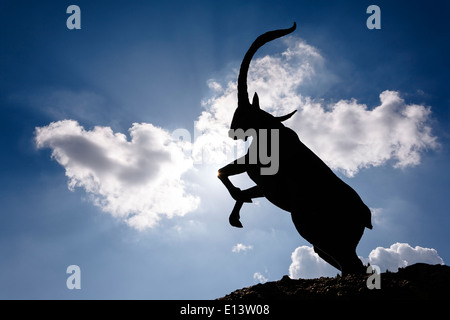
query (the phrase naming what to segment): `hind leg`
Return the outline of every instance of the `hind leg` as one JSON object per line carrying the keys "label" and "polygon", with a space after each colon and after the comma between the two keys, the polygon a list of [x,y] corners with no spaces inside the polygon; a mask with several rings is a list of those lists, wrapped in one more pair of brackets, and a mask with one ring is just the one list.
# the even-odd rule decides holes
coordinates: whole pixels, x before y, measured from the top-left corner
{"label": "hind leg", "polygon": [[341,266],[342,275],[344,276],[348,274],[361,274],[365,273],[365,268],[362,262],[358,257],[356,253],[356,248],[362,235],[364,231],[364,227],[355,227],[351,233],[349,230],[343,234],[339,240],[335,242],[336,246],[334,246],[331,250],[327,252],[336,259]]}
{"label": "hind leg", "polygon": [[341,265],[338,262],[338,261],[324,251],[319,248],[320,247],[314,246],[314,251],[325,261],[337,269],[341,271],[342,269]]}
{"label": "hind leg", "polygon": [[314,250],[321,258],[334,267],[342,272],[343,275],[357,273],[365,273],[364,266],[356,254],[356,247],[364,231],[364,227],[358,227],[354,226],[350,228],[347,224],[346,229],[323,224],[318,226],[311,222],[307,217],[294,213],[291,215],[295,226],[300,235],[314,246]]}
{"label": "hind leg", "polygon": [[325,261],[340,271],[342,268],[338,261],[332,256],[322,249],[322,245],[318,246],[317,237],[317,230],[315,231],[309,221],[305,217],[300,214],[296,214],[292,213],[291,216],[295,226],[300,235],[306,240],[312,244],[313,244],[313,248],[316,253]]}
{"label": "hind leg", "polygon": [[358,257],[355,251],[351,252],[349,252],[341,257],[340,262],[342,266],[342,275],[345,276],[349,274],[365,274],[366,269],[365,268],[362,262]]}
{"label": "hind leg", "polygon": [[331,265],[337,269],[341,271],[343,276],[350,274],[361,274],[365,273],[365,268],[361,261],[358,257],[355,250],[350,247],[343,246],[341,247],[324,247],[324,250],[314,245],[314,251],[324,260]]}

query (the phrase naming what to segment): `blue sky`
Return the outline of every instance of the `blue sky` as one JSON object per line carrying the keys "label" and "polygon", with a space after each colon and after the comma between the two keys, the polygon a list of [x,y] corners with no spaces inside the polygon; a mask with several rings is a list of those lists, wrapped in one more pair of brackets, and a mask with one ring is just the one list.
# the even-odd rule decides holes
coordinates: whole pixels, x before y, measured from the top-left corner
{"label": "blue sky", "polygon": [[[216,177],[216,170],[226,163],[212,144],[231,143],[212,139],[225,130],[234,108],[236,71],[247,48],[258,35],[269,30],[290,27],[295,20],[299,26],[291,37],[268,44],[257,53],[249,77],[249,91],[258,90],[262,106],[275,113],[298,108],[300,112],[287,124],[347,182],[375,212],[374,230],[364,232],[357,254],[388,269],[420,261],[438,263],[450,261],[448,229],[449,225],[450,95],[448,91],[449,75],[448,3],[443,1],[433,6],[413,1],[275,1],[57,1],[1,1],[0,6],[0,143],[1,147],[0,282],[0,299],[213,299],[260,281],[277,280],[286,274],[306,277],[337,274],[314,259],[307,242],[297,234],[288,214],[264,200],[242,208],[243,229],[235,229],[227,224],[233,201]],[[177,128],[194,135],[194,128],[203,133],[202,138],[183,145],[165,141]],[[66,8],[73,3],[81,8],[81,30],[66,29]],[[81,290],[66,289],[66,267],[75,264],[81,268]],[[373,3],[381,8],[381,30],[368,30],[366,8]],[[338,142],[355,137],[350,133],[359,131],[360,143],[340,148]],[[287,72],[286,79],[272,73],[269,66],[276,66]],[[233,180],[238,186],[251,186],[245,176]],[[199,149],[209,154],[208,160],[193,157]]]}

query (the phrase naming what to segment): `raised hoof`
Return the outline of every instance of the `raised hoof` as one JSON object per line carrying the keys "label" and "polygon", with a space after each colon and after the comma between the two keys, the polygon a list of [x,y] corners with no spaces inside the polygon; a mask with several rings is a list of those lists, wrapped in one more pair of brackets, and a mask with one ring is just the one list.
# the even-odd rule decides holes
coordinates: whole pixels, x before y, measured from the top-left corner
{"label": "raised hoof", "polygon": [[230,215],[229,222],[231,225],[232,226],[238,228],[243,228],[243,226],[239,219],[237,218],[231,217]]}

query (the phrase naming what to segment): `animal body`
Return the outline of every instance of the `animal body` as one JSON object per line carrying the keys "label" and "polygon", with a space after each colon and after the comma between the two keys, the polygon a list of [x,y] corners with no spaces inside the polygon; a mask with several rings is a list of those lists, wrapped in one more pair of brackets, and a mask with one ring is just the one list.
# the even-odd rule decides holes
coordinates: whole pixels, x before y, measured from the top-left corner
{"label": "animal body", "polygon": [[[238,80],[238,105],[233,117],[230,128],[230,137],[246,140],[250,136],[254,137],[248,153],[243,157],[218,170],[218,176],[236,202],[229,222],[236,227],[242,227],[239,218],[239,212],[244,202],[252,202],[252,198],[265,197],[276,206],[291,213],[292,220],[299,234],[313,245],[315,252],[329,264],[342,271],[343,275],[351,273],[365,273],[365,268],[355,252],[365,228],[372,229],[371,220],[371,212],[354,190],[337,176],[320,158],[301,142],[297,134],[291,129],[283,125],[282,121],[289,119],[296,111],[281,117],[275,117],[260,108],[258,95],[255,93],[251,104],[248,97],[247,78],[250,61],[258,49],[266,43],[291,33],[297,28],[295,23],[291,28],[267,32],[256,39],[247,52],[241,64]],[[257,155],[261,150],[261,142],[268,144],[262,147],[273,157],[277,155],[278,167],[269,174],[264,174],[263,169],[270,165],[265,162],[250,159],[251,152],[256,150]],[[248,190],[241,190],[233,185],[228,177],[246,172],[256,185]],[[261,132],[265,132],[265,136],[261,137]],[[239,130],[240,134],[235,134]]]}

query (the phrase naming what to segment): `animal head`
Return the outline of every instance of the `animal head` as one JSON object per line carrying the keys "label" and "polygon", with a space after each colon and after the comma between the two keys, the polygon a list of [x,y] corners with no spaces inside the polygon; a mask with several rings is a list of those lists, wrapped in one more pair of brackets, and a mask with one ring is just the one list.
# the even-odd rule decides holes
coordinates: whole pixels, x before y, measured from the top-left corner
{"label": "animal head", "polygon": [[255,92],[251,104],[248,97],[247,82],[247,76],[250,63],[251,60],[256,51],[266,43],[286,35],[292,32],[296,29],[296,23],[291,28],[271,31],[270,31],[258,37],[253,43],[247,52],[241,64],[238,80],[238,105],[233,117],[230,127],[230,137],[246,140],[250,134],[245,134],[241,136],[237,136],[233,133],[240,128],[244,132],[250,132],[253,130],[279,128],[284,126],[280,123],[290,118],[296,111],[296,110],[286,115],[280,117],[276,117],[265,111],[260,108],[259,97]]}

